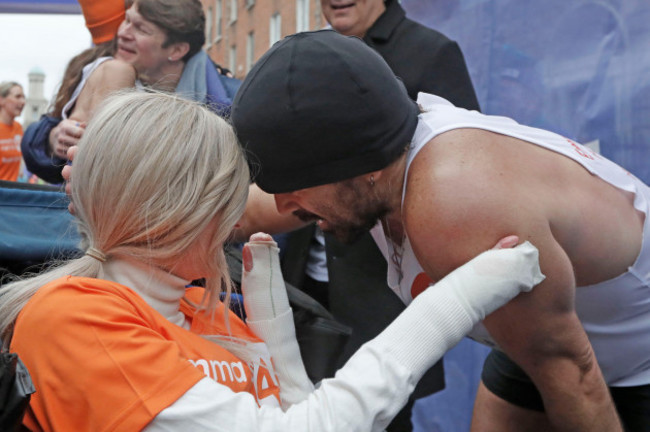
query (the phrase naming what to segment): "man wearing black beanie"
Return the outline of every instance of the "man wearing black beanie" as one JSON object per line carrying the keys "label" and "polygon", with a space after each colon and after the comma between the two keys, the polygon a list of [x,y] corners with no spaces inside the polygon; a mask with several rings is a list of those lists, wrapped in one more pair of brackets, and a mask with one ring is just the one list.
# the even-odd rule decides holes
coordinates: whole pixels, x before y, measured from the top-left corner
{"label": "man wearing black beanie", "polygon": [[457,267],[509,233],[530,241],[540,250],[540,262],[546,278],[535,291],[520,296],[484,320],[470,336],[497,349],[487,358],[475,407],[473,430],[527,430],[622,431],[620,417],[628,430],[650,430],[650,376],[650,303],[647,294],[650,277],[650,188],[618,166],[577,143],[550,132],[524,126],[504,117],[488,116],[458,108],[439,97],[422,93],[418,98],[420,115],[387,64],[360,40],[325,31],[292,35],[270,49],[248,74],[233,104],[232,119],[239,138],[248,153],[260,188],[274,195],[278,212],[316,223],[325,231],[349,242],[369,227],[388,264],[388,283],[405,304]]}
{"label": "man wearing black beanie", "polygon": [[[386,263],[380,251],[369,234],[364,235],[352,245],[346,245],[338,241],[331,235],[323,234],[314,223],[290,233],[286,236],[282,262],[283,272],[287,281],[303,290],[324,304],[336,318],[353,329],[339,360],[339,365],[343,365],[360,346],[383,330],[404,308],[404,304],[391,293],[383,276],[386,272]],[[398,0],[321,0],[322,14],[335,31],[343,35],[359,37],[382,56],[394,73],[402,79],[411,99],[415,100],[419,91],[443,96],[458,107],[478,110],[479,106],[463,55],[458,44],[441,33],[407,18]],[[411,412],[415,399],[427,396],[445,388],[443,362],[440,361],[424,375],[409,402],[387,428],[387,432],[407,432],[412,430]],[[475,383],[468,383],[468,392],[475,392]],[[470,424],[457,423],[458,427],[467,428]],[[466,403],[463,410],[459,408],[459,414],[469,408]]]}
{"label": "man wearing black beanie", "polygon": [[[262,146],[259,150],[272,166],[282,167],[281,172],[275,173],[273,186],[266,184],[264,171],[256,179],[259,186],[266,191],[287,190],[300,188],[306,175],[322,183],[336,181],[341,172],[366,172],[385,166],[405,151],[416,126],[418,110],[416,103],[410,99],[401,82],[397,88],[386,88],[388,98],[383,103],[373,99],[375,91],[359,91],[356,84],[365,79],[365,86],[379,90],[386,79],[397,81],[391,70],[379,69],[364,77],[354,77],[363,64],[384,64],[382,57],[372,50],[364,50],[349,56],[339,44],[346,39],[329,30],[322,35],[333,35],[320,41],[334,52],[342,53],[341,62],[350,62],[357,66],[340,77],[341,84],[350,83],[337,92],[337,100],[330,102],[331,109],[324,111],[317,104],[331,91],[327,86],[319,86],[308,92],[293,93],[291,86],[304,87],[302,82],[287,82],[287,88],[270,85],[274,93],[265,92],[265,97],[291,108],[295,115],[288,124],[277,118],[282,112],[264,111],[257,119],[258,128],[252,132],[260,138],[278,133],[278,128],[282,128],[282,134],[309,143],[310,151],[293,152],[274,146]],[[327,252],[326,275],[330,282],[316,282],[306,270],[319,246],[313,235],[315,227],[307,227],[290,235],[283,259],[283,273],[287,281],[301,288],[326,306],[338,320],[352,328],[352,333],[338,361],[339,368],[365,342],[375,336],[403,310],[404,304],[389,291],[385,281],[386,263],[367,231],[359,233],[360,239],[352,245],[345,245],[331,235],[324,235],[324,248]],[[405,432],[411,429],[411,409],[414,399],[444,388],[444,376],[441,361],[422,378],[406,408],[393,421],[387,431]],[[271,80],[310,80],[324,67],[319,58],[309,58],[311,51],[286,51],[280,48],[277,54],[289,59],[294,56],[306,56],[299,73],[287,70],[278,70]],[[322,125],[340,132],[340,138],[321,141],[325,136],[313,122],[314,114],[311,108],[323,114]],[[363,140],[364,146],[356,145],[349,140],[349,134],[358,122],[366,125],[362,134],[357,136],[357,141]],[[328,160],[333,146],[350,156],[345,159]],[[353,41],[361,46],[364,42],[354,37]],[[332,61],[339,62],[338,58],[331,56]],[[272,83],[257,82],[262,86]],[[337,106],[350,108],[344,111]],[[320,376],[317,380],[330,376]]]}

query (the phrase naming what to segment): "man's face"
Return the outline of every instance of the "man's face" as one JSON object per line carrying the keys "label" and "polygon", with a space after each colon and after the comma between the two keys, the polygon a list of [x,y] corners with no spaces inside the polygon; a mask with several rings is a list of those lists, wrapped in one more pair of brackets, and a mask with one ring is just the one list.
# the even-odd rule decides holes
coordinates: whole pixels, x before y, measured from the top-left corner
{"label": "man's face", "polygon": [[344,243],[353,243],[372,228],[379,220],[388,214],[388,207],[381,202],[376,196],[366,180],[362,176],[357,178],[336,183],[304,189],[293,192],[274,195],[279,213],[292,213],[303,221],[316,221],[322,231],[331,233],[340,241]]}
{"label": "man's face", "polygon": [[137,3],[126,11],[125,19],[118,29],[118,49],[115,57],[133,65],[142,80],[150,84],[149,79],[155,80],[161,72],[162,68],[169,60],[169,47],[163,48],[166,38],[164,31],[155,24],[147,20],[137,11]]}
{"label": "man's face", "polygon": [[324,16],[333,28],[338,32],[345,35],[362,37],[377,19],[385,10],[384,0],[321,0],[321,5]]}

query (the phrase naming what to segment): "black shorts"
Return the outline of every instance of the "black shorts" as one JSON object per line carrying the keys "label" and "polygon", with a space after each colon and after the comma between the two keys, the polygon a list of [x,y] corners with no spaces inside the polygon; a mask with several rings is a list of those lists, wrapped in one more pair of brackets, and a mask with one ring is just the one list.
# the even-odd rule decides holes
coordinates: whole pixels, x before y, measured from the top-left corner
{"label": "black shorts", "polygon": [[[520,407],[543,412],[545,408],[540,394],[526,373],[503,353],[497,350],[492,350],[485,361],[481,378],[483,383],[493,394],[506,401]],[[627,432],[650,432],[650,385],[630,387],[610,387],[610,392],[617,410]]]}

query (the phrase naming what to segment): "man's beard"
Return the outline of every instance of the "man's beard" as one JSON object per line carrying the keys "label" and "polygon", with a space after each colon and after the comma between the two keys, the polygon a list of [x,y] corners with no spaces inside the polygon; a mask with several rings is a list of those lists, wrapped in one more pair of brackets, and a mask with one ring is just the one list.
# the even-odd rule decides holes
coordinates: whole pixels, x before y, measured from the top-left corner
{"label": "man's beard", "polygon": [[378,208],[380,209],[367,210],[357,215],[357,220],[354,222],[342,222],[338,224],[334,224],[332,229],[330,230],[331,234],[335,236],[338,241],[345,244],[352,244],[360,240],[362,236],[369,232],[377,223],[382,218],[388,214],[388,210],[384,208]]}
{"label": "man's beard", "polygon": [[[389,211],[384,205],[373,209],[371,208],[359,209],[355,215],[355,220],[351,221],[339,219],[326,220],[331,225],[329,229],[323,231],[331,234],[339,241],[345,244],[352,244],[359,240],[363,235],[367,233],[376,225],[379,220],[387,215]],[[318,216],[303,210],[297,210],[292,213],[297,217],[306,222],[317,220]]]}

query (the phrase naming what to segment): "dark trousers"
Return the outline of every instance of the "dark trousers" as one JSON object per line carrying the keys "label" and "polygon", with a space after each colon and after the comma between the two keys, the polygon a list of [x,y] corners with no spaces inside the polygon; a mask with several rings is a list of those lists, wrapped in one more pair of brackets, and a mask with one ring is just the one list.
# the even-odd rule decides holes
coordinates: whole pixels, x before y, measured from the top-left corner
{"label": "dark trousers", "polygon": [[[543,412],[544,408],[542,398],[536,387],[524,371],[502,352],[494,350],[487,356],[482,374],[482,381],[490,391],[502,399],[520,407]],[[650,432],[650,385],[631,387],[609,387],[611,395],[626,432]]]}

